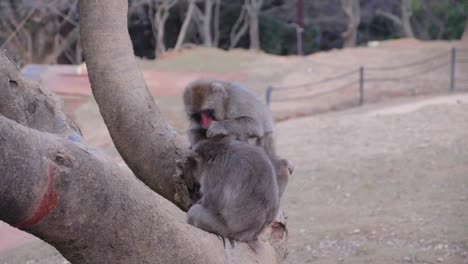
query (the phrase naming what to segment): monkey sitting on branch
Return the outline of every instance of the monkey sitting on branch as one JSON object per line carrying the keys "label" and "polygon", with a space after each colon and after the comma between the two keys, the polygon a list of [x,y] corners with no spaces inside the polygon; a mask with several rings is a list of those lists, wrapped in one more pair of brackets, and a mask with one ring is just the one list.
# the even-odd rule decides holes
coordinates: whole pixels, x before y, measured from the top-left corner
{"label": "monkey sitting on branch", "polygon": [[198,202],[190,208],[187,214],[188,218],[188,223],[206,231],[239,241],[248,242],[255,251],[257,238],[264,228],[273,222],[278,212],[280,205],[279,189],[273,164],[262,148],[235,139],[231,136],[218,136],[200,141],[191,147],[192,151],[188,158],[184,175],[196,179],[200,184],[202,196]]}
{"label": "monkey sitting on branch", "polygon": [[[293,167],[288,161],[277,156],[275,150],[273,119],[269,110],[266,105],[259,101],[253,92],[239,84],[216,81],[198,80],[188,85],[183,94],[183,99],[186,112],[190,120],[191,126],[189,133],[189,141],[192,146],[201,140],[218,136],[223,136],[230,135],[241,141],[252,142],[256,145],[262,147],[271,160],[275,168],[277,177],[277,181],[282,183],[279,194],[281,198],[288,180],[289,175],[293,172]],[[189,187],[193,201],[200,197],[195,188]]]}

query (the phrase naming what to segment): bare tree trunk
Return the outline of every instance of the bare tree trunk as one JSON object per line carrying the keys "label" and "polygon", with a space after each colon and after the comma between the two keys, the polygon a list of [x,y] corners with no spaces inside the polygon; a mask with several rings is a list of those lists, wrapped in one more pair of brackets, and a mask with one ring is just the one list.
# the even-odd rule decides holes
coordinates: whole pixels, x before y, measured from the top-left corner
{"label": "bare tree trunk", "polygon": [[249,25],[250,48],[252,50],[260,50],[260,46],[259,25],[259,17],[260,9],[263,3],[263,0],[246,0],[246,7],[248,15]]}
{"label": "bare tree trunk", "polygon": [[410,38],[414,38],[414,35],[411,23],[412,11],[411,0],[402,0],[401,7],[402,25],[405,36]]}
{"label": "bare tree trunk", "polygon": [[165,25],[170,13],[170,9],[177,3],[177,0],[156,0],[156,5],[155,5],[157,9],[154,18],[155,23],[157,28],[156,43],[156,48],[155,53],[158,58],[160,56],[166,52],[165,41],[164,43],[165,38],[164,33],[165,35]]}
{"label": "bare tree trunk", "polygon": [[14,64],[0,53],[0,147],[0,220],[36,236],[54,246],[66,258],[74,264],[172,263],[176,264],[195,263],[279,263],[284,259],[287,234],[284,224],[274,223],[264,234],[264,238],[258,251],[254,252],[244,243],[224,244],[217,237],[187,224],[182,220],[168,213],[168,208],[172,206],[164,197],[181,208],[186,209],[189,205],[188,193],[181,173],[186,150],[172,128],[166,123],[149,92],[135,60],[126,22],[127,0],[104,0],[94,1],[82,0],[80,4],[80,21],[81,37],[94,96],[117,149],[134,173],[119,167],[98,151],[87,145],[79,130],[63,112],[61,105],[52,93],[24,79]]}
{"label": "bare tree trunk", "polygon": [[468,43],[468,19],[467,19],[464,31],[462,38],[462,40],[467,41]]}
{"label": "bare tree trunk", "polygon": [[184,41],[186,36],[187,30],[193,17],[195,6],[195,4],[196,0],[188,0],[188,9],[185,18],[178,36],[176,44],[174,48],[174,50],[179,50],[181,47]]}
{"label": "bare tree trunk", "polygon": [[221,4],[221,0],[215,0],[214,17],[214,39],[213,37],[214,46],[217,47],[219,46],[220,30],[220,18]]}
{"label": "bare tree trunk", "polygon": [[356,46],[357,42],[358,27],[360,23],[360,7],[359,0],[341,0],[342,8],[344,12],[348,18],[348,26],[346,31],[342,33],[343,43],[343,47],[352,47]]}
{"label": "bare tree trunk", "polygon": [[231,30],[230,37],[230,49],[234,48],[238,43],[244,34],[247,32],[249,24],[248,23],[248,18],[245,5],[244,5],[238,18],[233,26]]}
{"label": "bare tree trunk", "polygon": [[213,43],[212,38],[211,27],[213,4],[213,0],[205,0],[204,10],[203,23],[203,31],[202,29],[203,42],[204,46],[212,47]]}

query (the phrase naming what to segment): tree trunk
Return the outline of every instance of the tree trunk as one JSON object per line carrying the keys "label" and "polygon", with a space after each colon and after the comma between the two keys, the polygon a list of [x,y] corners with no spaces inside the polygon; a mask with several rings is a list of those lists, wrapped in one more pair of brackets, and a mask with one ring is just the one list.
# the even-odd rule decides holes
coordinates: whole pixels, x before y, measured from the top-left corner
{"label": "tree trunk", "polygon": [[193,17],[195,6],[195,1],[197,0],[188,0],[188,4],[189,3],[187,12],[182,26],[178,36],[176,44],[174,48],[174,50],[179,50],[181,47],[184,41],[186,36],[187,30]]}
{"label": "tree trunk", "polygon": [[348,23],[347,30],[342,33],[343,45],[345,47],[352,47],[356,46],[357,42],[358,27],[360,23],[360,9],[359,0],[341,0],[342,8],[344,12],[348,18]]}
{"label": "tree trunk", "polygon": [[214,46],[217,47],[219,46],[220,30],[220,20],[221,4],[221,0],[215,0],[214,17],[214,39],[213,37]]}
{"label": "tree trunk", "polygon": [[246,9],[246,5],[244,5],[238,18],[233,26],[231,30],[230,37],[230,49],[234,48],[240,40],[242,37],[247,31],[249,25],[248,22],[248,17]]}
{"label": "tree trunk", "polygon": [[246,7],[248,15],[249,25],[250,50],[260,50],[260,46],[259,25],[259,16],[261,5],[262,7],[263,0],[247,0],[246,3]]}
{"label": "tree trunk", "polygon": [[167,19],[168,15],[166,15],[166,12],[163,7],[159,8],[158,8],[155,14],[154,19],[157,28],[156,43],[156,49],[155,51],[156,57],[159,57],[166,52],[166,49],[164,39],[165,23]]}
{"label": "tree trunk", "polygon": [[203,21],[203,28],[202,32],[203,40],[203,45],[209,47],[213,45],[211,29],[212,14],[213,6],[213,0],[205,0],[204,12]]}
{"label": "tree trunk", "polygon": [[157,58],[166,52],[165,39],[165,25],[170,13],[170,9],[177,3],[177,0],[155,0],[156,4],[156,11],[154,16],[154,20],[156,24],[157,29],[156,42],[156,48],[155,52]]}
{"label": "tree trunk", "polygon": [[410,38],[414,38],[414,34],[413,29],[411,23],[412,11],[411,0],[402,0],[401,7],[402,25],[405,36]]}
{"label": "tree trunk", "polygon": [[166,123],[149,92],[135,60],[126,22],[127,0],[80,0],[80,32],[93,94],[115,145],[133,173],[116,165],[113,161],[87,144],[78,129],[64,113],[60,103],[53,94],[24,78],[17,69],[4,55],[0,56],[0,146],[0,219],[53,245],[66,258],[74,264],[167,263],[278,263],[284,259],[287,234],[284,224],[275,222],[264,234],[259,251],[253,252],[246,243],[224,244],[218,237],[186,224],[184,220],[168,213],[168,209],[177,210],[164,197],[181,208],[186,209],[189,205],[188,193],[181,173],[186,150],[172,128]]}
{"label": "tree trunk", "polygon": [[462,38],[462,40],[468,42],[468,19],[467,19],[464,32]]}

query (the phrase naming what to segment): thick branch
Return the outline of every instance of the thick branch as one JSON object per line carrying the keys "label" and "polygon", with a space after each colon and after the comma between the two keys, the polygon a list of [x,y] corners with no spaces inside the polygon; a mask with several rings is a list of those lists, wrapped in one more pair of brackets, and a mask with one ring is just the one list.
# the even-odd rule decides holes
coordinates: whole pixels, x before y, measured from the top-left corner
{"label": "thick branch", "polygon": [[376,10],[376,14],[386,18],[390,20],[395,24],[401,27],[402,27],[403,22],[402,24],[401,18],[389,12],[380,9]]}
{"label": "thick branch", "polygon": [[[215,235],[210,234],[186,224],[184,220],[171,215],[168,211],[173,206],[134,177],[131,172],[119,167],[80,140],[79,136],[69,137],[69,132],[75,133],[68,120],[62,118],[64,115],[56,100],[48,91],[38,88],[36,84],[24,81],[13,64],[1,55],[0,93],[10,96],[17,104],[0,102],[0,172],[0,219],[44,240],[54,246],[72,263],[88,264],[151,263],[228,263],[233,259],[241,263],[276,263],[276,253],[267,242],[256,255],[244,243],[236,243],[234,247],[223,248],[222,243]],[[275,247],[282,248],[274,242],[283,241],[277,236],[285,233],[274,232],[266,234]],[[29,98],[37,98],[35,106],[38,110],[31,116]],[[32,122],[30,118],[42,120],[40,125],[36,122]],[[14,80],[16,84],[12,86],[10,80]]]}
{"label": "thick branch", "polygon": [[[215,236],[193,227],[167,213],[161,198],[134,177],[130,172],[97,157],[91,152],[55,135],[30,129],[4,117],[0,116],[0,207],[0,219],[40,238],[57,248],[63,256],[73,263],[87,264],[150,263],[214,263],[229,263],[226,255],[231,255],[242,263],[275,263],[274,259],[268,259],[261,255],[255,256],[245,244],[236,244],[235,249],[223,249],[222,242]],[[271,247],[266,247],[264,252],[266,256],[274,256]]]}
{"label": "thick branch", "polygon": [[181,165],[184,161],[184,149],[173,128],[169,126],[162,116],[146,86],[144,79],[136,64],[126,22],[127,0],[80,1],[80,15],[81,37],[92,88],[94,96],[117,149],[136,176],[152,189],[185,210],[189,205],[188,192],[181,178]]}
{"label": "thick branch", "polygon": [[64,114],[61,102],[55,95],[33,83],[24,79],[20,72],[10,60],[2,54],[0,54],[0,79],[2,82],[0,85],[0,114],[23,125],[33,128],[40,131],[58,134],[67,137],[81,137],[81,133],[71,120]]}

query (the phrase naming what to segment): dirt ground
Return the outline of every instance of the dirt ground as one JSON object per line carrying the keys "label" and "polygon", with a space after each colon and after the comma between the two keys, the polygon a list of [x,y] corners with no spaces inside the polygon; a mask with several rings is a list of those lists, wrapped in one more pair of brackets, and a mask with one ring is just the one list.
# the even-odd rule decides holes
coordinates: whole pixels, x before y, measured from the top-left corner
{"label": "dirt ground", "polygon": [[[287,263],[433,263],[468,264],[468,96],[461,93],[450,96],[437,94],[448,90],[447,72],[441,70],[410,83],[400,82],[375,87],[387,92],[384,99],[400,97],[389,102],[377,96],[363,107],[284,121],[277,125],[279,154],[292,160],[296,167],[283,201],[289,219],[290,251]],[[452,46],[462,46],[457,42],[420,42],[412,40],[400,40],[383,43],[377,48],[361,48],[319,53],[305,57],[277,57],[259,53],[199,49],[181,54],[172,54],[159,62],[140,61],[140,65],[145,71],[160,70],[155,81],[161,89],[153,89],[157,103],[168,120],[179,132],[184,132],[187,125],[183,116],[180,94],[184,84],[192,78],[203,76],[214,78],[242,80],[261,95],[268,85],[279,86],[313,81],[351,69],[358,65],[375,66],[396,65],[424,58],[432,54],[449,51]],[[54,249],[26,234],[20,233],[0,222],[0,264],[58,264],[66,263]],[[89,96],[72,102],[66,97],[66,104],[91,145],[101,148],[120,162],[93,99]],[[282,103],[274,102],[271,107],[277,120],[348,107],[348,99],[355,103],[356,87],[323,97]],[[467,65],[457,68],[457,89],[468,92]],[[293,96],[330,88],[323,86],[289,94]],[[425,86],[432,95],[424,98],[407,96],[419,94]],[[163,88],[173,83],[178,85],[169,92]],[[400,93],[409,87],[411,93]]]}
{"label": "dirt ground", "polygon": [[[363,108],[321,115],[282,122],[277,126],[279,152],[296,164],[296,170],[286,191],[283,204],[288,215],[290,253],[286,262],[291,264],[312,263],[468,263],[468,95],[461,94],[450,96],[427,98],[383,105],[369,105]],[[15,251],[0,251],[0,264],[31,263],[66,263],[55,251],[34,240]]]}
{"label": "dirt ground", "polygon": [[298,119],[282,123],[278,127],[279,152],[294,162],[297,167],[285,195],[284,206],[289,216],[290,252],[287,263],[295,264],[308,263],[468,263],[468,95],[455,96],[420,100],[396,105],[382,106],[368,106],[362,109]]}

